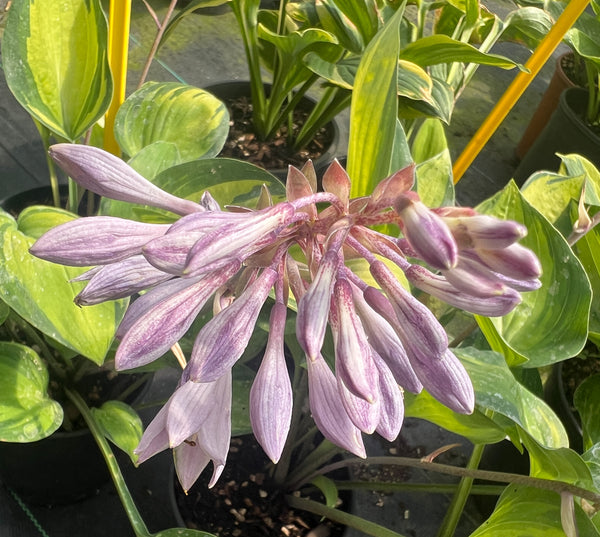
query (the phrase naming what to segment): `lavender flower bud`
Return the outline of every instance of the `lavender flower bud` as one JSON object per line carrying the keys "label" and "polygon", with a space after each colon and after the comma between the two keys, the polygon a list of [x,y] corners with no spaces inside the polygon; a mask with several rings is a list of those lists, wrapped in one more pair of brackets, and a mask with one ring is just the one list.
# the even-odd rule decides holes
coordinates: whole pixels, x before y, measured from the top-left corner
{"label": "lavender flower bud", "polygon": [[292,388],[284,356],[284,336],[287,307],[281,303],[276,303],[272,309],[270,319],[270,330],[266,350],[250,391],[250,420],[255,437],[265,452],[273,462],[277,463],[282,453],[289,430],[291,422],[293,398]]}
{"label": "lavender flower bud", "polygon": [[405,350],[397,334],[386,320],[369,306],[357,288],[353,288],[354,303],[370,345],[377,355],[385,362],[392,373],[396,382],[405,389],[414,393],[420,393],[422,385],[413,370]]}
{"label": "lavender flower bud", "polygon": [[222,285],[238,270],[239,266],[235,265],[217,273],[194,279],[177,279],[161,285],[136,300],[128,310],[117,332],[117,337],[123,338],[115,354],[115,364],[117,369],[121,370],[134,368],[151,362],[166,353],[187,331],[202,307],[218,288]]}
{"label": "lavender flower bud", "polygon": [[200,331],[195,342],[190,361],[184,371],[184,378],[200,382],[209,382],[217,379],[227,372],[235,363],[243,353],[253,332],[260,310],[278,276],[277,272],[270,268],[265,268],[260,275],[234,302],[211,319]]}
{"label": "lavender flower bud", "polygon": [[[419,353],[424,351],[433,356],[441,356],[448,347],[448,339],[445,331],[431,311],[408,292],[402,286],[383,262],[377,260],[370,264],[371,274],[386,293],[392,306],[398,322],[393,325],[410,357],[410,351]],[[365,300],[379,313],[384,314],[376,308],[377,299],[371,290],[365,293]]]}
{"label": "lavender flower bud", "polygon": [[521,295],[515,290],[506,286],[501,293],[485,297],[471,295],[458,290],[443,277],[433,274],[423,267],[417,265],[413,265],[404,273],[411,284],[425,292],[451,305],[472,313],[489,317],[497,317],[505,315],[514,309],[522,300]]}
{"label": "lavender flower bud", "polygon": [[377,425],[376,430],[381,436],[389,441],[394,441],[400,432],[404,417],[404,408],[403,395],[402,391],[396,383],[392,372],[380,356],[374,352],[373,358],[379,372],[379,385],[381,405],[379,421]]}
{"label": "lavender flower bud", "polygon": [[280,203],[273,207],[260,211],[242,214],[245,218],[241,221],[220,227],[208,233],[196,242],[189,252],[184,274],[193,275],[215,270],[235,259],[242,261],[250,255],[267,246],[278,238],[278,231],[290,223],[295,212],[293,206],[289,203]]}
{"label": "lavender flower bud", "polygon": [[352,298],[352,290],[349,282],[343,278],[339,278],[334,284],[334,304],[332,304],[331,325],[334,336],[336,377],[356,396],[364,399],[371,404],[377,402],[378,392],[378,371],[372,359],[370,346],[360,320],[356,314]]}
{"label": "lavender flower bud", "polygon": [[338,386],[338,391],[344,408],[348,416],[354,425],[359,428],[362,432],[369,434],[374,432],[380,420],[381,409],[379,396],[372,402],[367,401],[363,398],[355,395],[348,388],[338,374],[337,378]]}
{"label": "lavender flower bud", "polygon": [[75,304],[88,306],[111,300],[127,297],[172,278],[173,276],[155,268],[141,255],[136,255],[122,261],[98,267],[94,272],[85,288],[75,297]]}
{"label": "lavender flower bud", "polygon": [[327,251],[322,258],[313,281],[299,301],[296,325],[296,336],[299,343],[306,354],[313,359],[320,354],[324,339],[326,330],[334,282],[340,263],[338,251]]}
{"label": "lavender flower bud", "polygon": [[456,412],[466,414],[472,413],[474,409],[475,398],[472,383],[464,367],[455,355],[448,349],[441,359],[411,359],[411,363],[426,389],[435,399]]}
{"label": "lavender flower bud", "polygon": [[117,200],[148,205],[167,210],[182,215],[205,210],[202,206],[193,202],[176,197],[160,189],[139,174],[119,158],[101,149],[91,146],[76,144],[57,144],[50,147],[49,154],[68,175],[84,188],[102,196]]}
{"label": "lavender flower bud", "polygon": [[60,225],[48,231],[35,242],[30,249],[30,253],[37,257],[60,264],[74,266],[87,266],[112,263],[140,253],[144,245],[153,238],[161,236],[168,230],[169,226],[160,224],[147,224],[119,218],[104,216],[91,217],[76,219]]}
{"label": "lavender flower bud", "polygon": [[478,214],[473,216],[449,218],[444,218],[444,221],[448,226],[460,248],[474,248],[501,249],[509,246],[524,237],[527,233],[526,227],[515,221],[501,220],[491,216]]}
{"label": "lavender flower bud", "polygon": [[542,267],[536,255],[529,249],[518,244],[514,244],[506,248],[499,250],[477,249],[476,253],[479,257],[491,270],[515,279],[523,280],[527,280],[539,278],[542,273]]}
{"label": "lavender flower bud", "polygon": [[455,240],[443,219],[438,216],[417,199],[415,192],[409,192],[399,197],[395,204],[395,208],[402,220],[401,225],[403,233],[419,257],[433,267],[439,269],[448,269],[456,265],[458,249]]}
{"label": "lavender flower bud", "polygon": [[309,404],[313,418],[319,429],[328,440],[361,458],[367,458],[360,430],[352,423],[339,399],[339,393],[336,378],[320,354],[315,360],[307,358],[309,393]]}
{"label": "lavender flower bud", "polygon": [[472,262],[467,258],[459,256],[459,260],[456,266],[451,269],[440,271],[446,280],[458,290],[474,296],[483,297],[487,297],[504,294],[506,290],[506,286],[497,278],[493,272],[483,265]]}

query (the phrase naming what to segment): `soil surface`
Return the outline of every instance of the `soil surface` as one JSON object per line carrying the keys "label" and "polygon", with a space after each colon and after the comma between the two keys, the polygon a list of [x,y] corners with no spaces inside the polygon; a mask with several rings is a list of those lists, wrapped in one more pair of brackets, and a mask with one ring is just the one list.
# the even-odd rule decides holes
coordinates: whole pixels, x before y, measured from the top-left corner
{"label": "soil surface", "polygon": [[[230,116],[230,133],[220,156],[243,160],[269,170],[286,169],[289,164],[300,167],[309,159],[315,160],[321,156],[331,144],[333,139],[333,128],[329,126],[324,127],[319,130],[314,138],[306,147],[296,151],[289,147],[288,142],[289,129],[287,125],[282,126],[271,140],[260,140],[255,133],[252,120],[252,105],[249,98],[244,97],[233,99],[223,99],[228,109]],[[297,109],[294,113],[292,130],[294,137],[299,131],[301,126],[308,116],[308,112]]]}
{"label": "soil surface", "polygon": [[[344,527],[306,512],[293,510],[285,502],[284,493],[269,481],[269,461],[252,435],[232,438],[230,450],[225,470],[215,486],[211,489],[206,488],[212,472],[212,466],[205,470],[186,497],[177,481],[175,485],[175,499],[182,517],[187,527],[213,533],[223,537],[341,537]],[[311,499],[324,501],[321,495],[317,495]]]}

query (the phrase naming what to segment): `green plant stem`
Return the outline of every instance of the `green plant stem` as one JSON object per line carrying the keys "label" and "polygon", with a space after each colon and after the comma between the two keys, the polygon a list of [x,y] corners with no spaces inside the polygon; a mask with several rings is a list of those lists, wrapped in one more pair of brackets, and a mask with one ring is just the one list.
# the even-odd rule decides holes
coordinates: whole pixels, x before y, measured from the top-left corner
{"label": "green plant stem", "polygon": [[406,457],[380,456],[382,457],[370,457],[369,459],[353,458],[331,464],[321,468],[313,474],[306,477],[298,486],[308,483],[317,475],[322,475],[337,469],[356,464],[369,465],[394,465],[412,467],[459,477],[467,476],[472,478],[496,482],[510,483],[538,488],[559,493],[564,491],[589,501],[596,506],[600,506],[600,494],[591,491],[562,481],[545,479],[504,472],[500,472],[476,469],[471,469],[431,462],[425,460]]}
{"label": "green plant stem", "polygon": [[[462,515],[473,485],[473,477],[469,476],[463,476],[460,481],[438,532],[438,537],[452,537],[454,534]],[[486,444],[476,444],[473,449],[471,456],[467,464],[466,469],[471,470],[478,468],[485,445]]]}
{"label": "green plant stem", "polygon": [[385,527],[367,520],[363,518],[323,504],[315,501],[304,498],[291,495],[286,495],[286,502],[293,508],[301,509],[327,518],[333,521],[356,529],[368,535],[379,537],[402,537],[404,536]]}
{"label": "green plant stem", "polygon": [[60,196],[58,180],[54,162],[48,152],[50,144],[50,130],[45,126],[33,118],[36,127],[40,135],[44,149],[49,172],[49,177],[53,201],[53,205],[56,207],[60,207]]}
{"label": "green plant stem", "polygon": [[[384,493],[405,492],[412,492],[432,494],[447,494],[454,493],[460,484],[454,483],[424,483],[402,482],[353,481],[334,481],[338,490],[360,490],[365,489],[371,491]],[[503,485],[472,485],[471,492],[472,495],[488,496],[498,496],[507,488]]]}
{"label": "green plant stem", "polygon": [[65,387],[65,391],[67,395],[77,408],[83,417],[93,436],[104,458],[118,493],[119,497],[133,529],[137,537],[151,537],[151,536],[137,508],[125,481],[114,454],[108,442],[102,432],[92,413],[80,394],[73,390]]}

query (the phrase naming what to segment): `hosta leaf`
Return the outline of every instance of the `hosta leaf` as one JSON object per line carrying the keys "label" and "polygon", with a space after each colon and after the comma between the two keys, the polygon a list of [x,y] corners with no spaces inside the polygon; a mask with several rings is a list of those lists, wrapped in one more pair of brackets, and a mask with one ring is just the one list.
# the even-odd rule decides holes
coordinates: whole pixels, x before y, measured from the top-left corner
{"label": "hosta leaf", "polygon": [[587,327],[591,301],[591,289],[585,270],[562,236],[547,220],[524,199],[512,181],[502,191],[477,207],[480,212],[523,223],[528,228],[528,235],[519,242],[534,251],[542,264],[541,288],[532,292],[523,293],[523,302],[505,317],[489,318],[476,317],[493,349],[504,353],[511,366],[525,361],[524,367],[537,367],[559,361],[575,355],[580,351],[587,339]]}
{"label": "hosta leaf", "polygon": [[598,413],[600,409],[600,374],[596,374],[589,377],[582,382],[577,389],[574,395],[574,405],[578,412],[582,422],[584,449],[588,449],[600,442],[600,421],[598,418]]}
{"label": "hosta leaf", "polygon": [[50,398],[47,391],[49,378],[45,363],[40,358],[31,348],[16,343],[0,342],[0,441],[15,442],[32,442],[47,437],[60,427],[63,419],[63,410],[59,403]]}
{"label": "hosta leaf", "polygon": [[100,408],[92,408],[91,410],[94,417],[100,426],[105,436],[118,447],[128,454],[132,461],[136,463],[137,457],[133,452],[138,445],[143,432],[143,426],[140,418],[133,408],[123,402],[114,400],[105,402]]}
{"label": "hosta leaf", "polygon": [[475,63],[494,66],[506,69],[511,69],[517,66],[518,64],[506,57],[482,52],[473,46],[440,34],[423,37],[405,46],[400,53],[400,58],[417,64],[423,67],[439,64],[457,62]]}
{"label": "hosta leaf", "polygon": [[[115,330],[124,313],[126,302],[116,301],[83,308],[76,306],[72,300],[83,287],[84,283],[68,283],[71,279],[83,272],[81,268],[66,267],[41,260],[28,253],[34,239],[22,231],[11,217],[2,211],[0,221],[0,298],[29,323],[48,336],[65,346],[101,364],[112,342]],[[47,218],[51,223],[66,222],[74,217],[63,211],[49,207],[45,208],[33,207],[22,212],[19,221],[25,224],[27,230],[40,229],[40,222]]]}
{"label": "hosta leaf", "polygon": [[229,130],[229,116],[225,105],[218,99],[206,91],[192,86],[175,82],[148,82],[128,97],[119,110],[115,119],[115,137],[125,153],[132,157],[144,148],[157,141],[174,143],[183,162],[216,156],[224,146]]}
{"label": "hosta leaf", "polygon": [[355,80],[350,113],[352,127],[350,134],[348,153],[348,173],[352,180],[351,197],[358,197],[371,192],[376,184],[389,174],[396,128],[398,55],[400,47],[399,30],[403,10],[399,9],[396,13],[371,41],[363,54]]}
{"label": "hosta leaf", "polygon": [[[285,198],[285,187],[278,179],[263,169],[248,163],[232,159],[220,158],[218,159],[204,159],[186,163],[167,169],[154,178],[152,182],[164,190],[180,197],[196,201],[200,200],[204,191],[209,191],[222,207],[228,204],[255,207],[263,185],[267,186],[275,203]],[[167,212],[146,206],[144,207],[107,199],[103,199],[100,209],[102,214],[147,221],[162,222],[173,221]]]}
{"label": "hosta leaf", "polygon": [[563,447],[568,445],[568,438],[564,427],[558,418],[546,403],[524,387],[513,376],[502,355],[489,351],[481,351],[474,348],[456,348],[455,352],[467,370],[474,386],[477,406],[483,408],[491,410],[509,418],[524,429],[541,444],[550,447]]}
{"label": "hosta leaf", "polygon": [[99,0],[14,0],[9,11],[2,47],[3,68],[9,88],[23,107],[37,120],[59,136],[74,141],[102,117],[108,108],[112,94],[112,84],[107,57],[107,24]]}
{"label": "hosta leaf", "polygon": [[501,441],[506,436],[506,432],[493,421],[477,410],[471,415],[458,414],[437,401],[424,391],[417,395],[405,392],[405,417],[421,418],[431,422],[445,429],[465,437],[475,444],[482,443],[493,443]]}
{"label": "hosta leaf", "polygon": [[537,478],[564,481],[588,489],[593,489],[594,484],[592,478],[589,468],[579,454],[572,450],[566,447],[555,449],[548,449],[541,446],[534,440],[525,435],[521,435],[522,441],[530,456],[530,475]]}
{"label": "hosta leaf", "polygon": [[[509,485],[501,496],[495,510],[487,521],[474,532],[469,537],[521,537],[525,535],[529,537],[565,537],[561,522],[561,502],[560,495],[555,492],[515,485]],[[580,506],[576,502],[575,506],[577,523],[581,537],[598,537],[598,532]]]}

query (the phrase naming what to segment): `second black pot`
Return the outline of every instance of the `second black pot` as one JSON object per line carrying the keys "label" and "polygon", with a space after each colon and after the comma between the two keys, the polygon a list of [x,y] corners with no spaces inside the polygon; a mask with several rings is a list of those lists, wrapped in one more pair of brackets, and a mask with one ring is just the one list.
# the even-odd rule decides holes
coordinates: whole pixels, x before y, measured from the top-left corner
{"label": "second black pot", "polygon": [[600,166],[600,136],[594,133],[583,120],[588,97],[587,91],[577,87],[566,89],[562,94],[558,106],[543,131],[529,150],[514,173],[514,179],[520,186],[534,172],[542,170],[557,171],[560,165],[561,161],[557,154],[577,153],[585,157],[597,166]]}

